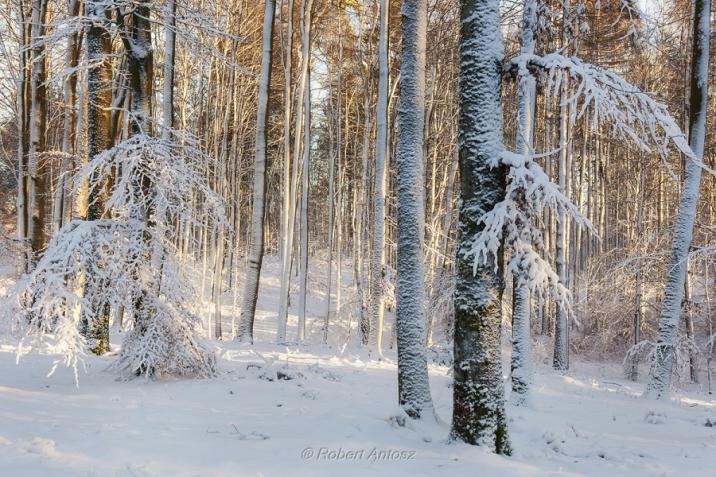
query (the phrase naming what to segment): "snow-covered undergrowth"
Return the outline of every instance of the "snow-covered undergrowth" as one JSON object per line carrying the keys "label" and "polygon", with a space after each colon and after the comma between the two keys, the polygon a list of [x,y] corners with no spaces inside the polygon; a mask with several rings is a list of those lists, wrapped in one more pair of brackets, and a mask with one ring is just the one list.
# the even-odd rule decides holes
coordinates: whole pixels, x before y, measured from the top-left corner
{"label": "snow-covered undergrowth", "polygon": [[[276,317],[274,262],[269,261],[258,304],[257,343],[253,346],[227,341],[213,343],[220,375],[213,379],[172,381],[118,381],[108,365],[114,358],[89,356],[76,388],[72,370],[60,367],[50,379],[45,376],[57,357],[33,350],[16,364],[16,343],[7,336],[0,338],[0,475],[16,477],[68,477],[105,476],[138,477],[335,476],[433,476],[438,475],[496,477],[527,476],[712,476],[716,465],[716,402],[698,390],[677,392],[671,402],[659,403],[639,397],[643,386],[621,379],[621,364],[590,364],[575,360],[572,371],[560,376],[543,364],[537,365],[531,404],[524,408],[508,407],[509,425],[515,453],[511,458],[497,456],[475,447],[447,443],[452,396],[450,371],[445,365],[430,364],[431,389],[439,420],[399,427],[395,352],[388,349],[380,362],[352,344],[288,346],[270,345]],[[318,334],[324,283],[319,273],[312,277],[308,308]],[[116,354],[122,335],[113,330],[113,350]],[[349,273],[345,274],[344,297],[348,297]],[[334,324],[349,330],[348,322]]]}

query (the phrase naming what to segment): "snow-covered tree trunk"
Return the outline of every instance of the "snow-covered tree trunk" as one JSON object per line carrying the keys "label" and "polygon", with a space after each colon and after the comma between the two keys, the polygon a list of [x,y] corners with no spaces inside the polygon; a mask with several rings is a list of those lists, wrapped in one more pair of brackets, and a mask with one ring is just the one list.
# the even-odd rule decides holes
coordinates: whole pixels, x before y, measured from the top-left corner
{"label": "snow-covered tree trunk", "polygon": [[676,221],[674,225],[671,257],[668,266],[666,284],[661,308],[657,343],[647,385],[646,394],[658,399],[668,396],[679,324],[689,249],[692,239],[701,178],[701,163],[703,159],[706,128],[708,99],[709,51],[711,8],[711,0],[694,0],[694,20],[690,99],[689,104],[689,142],[695,158],[686,160],[685,174]]}
{"label": "snow-covered tree trunk", "polygon": [[[515,275],[513,297],[512,341],[513,345],[511,363],[512,402],[517,405],[522,405],[527,400],[531,378],[531,366],[532,358],[530,326],[531,304],[531,296],[526,281],[530,278],[525,276],[525,270],[521,269]],[[518,92],[518,122],[515,153],[525,156],[533,154],[533,136],[536,86],[534,76],[525,68],[519,72]],[[534,55],[537,26],[537,0],[524,0],[523,22],[521,40],[521,55]],[[521,192],[520,197],[524,205],[526,200]]]}
{"label": "snow-covered tree trunk", "polygon": [[401,95],[398,114],[397,161],[397,254],[396,311],[399,403],[410,417],[419,418],[432,412],[432,403],[429,384],[425,340],[424,279],[423,260],[424,211],[423,154],[424,127],[427,6],[426,0],[404,0],[402,7],[403,22],[400,87]]}
{"label": "snow-covered tree trunk", "polygon": [[[143,2],[136,5],[130,14],[118,11],[118,19],[120,26],[120,34],[125,50],[131,95],[130,129],[132,136],[151,136],[151,119],[152,113],[151,102],[154,74],[150,3]],[[140,293],[134,300],[132,313],[135,323],[132,335],[135,342],[145,341],[151,332],[152,309],[145,293]],[[129,213],[129,219],[148,225],[153,211],[148,209],[146,202],[139,199],[143,195],[148,194],[151,187],[151,180],[147,175],[143,174],[135,176],[132,185],[133,193],[137,199],[137,204]],[[142,234],[131,238],[138,245],[134,252],[136,256],[131,258],[138,264],[141,256],[145,256],[144,260],[150,260],[152,251],[149,247],[147,234]],[[142,367],[136,371],[136,374],[153,375],[155,370]],[[140,270],[133,270],[134,280],[140,280]],[[124,22],[126,14],[131,15],[131,27]],[[128,352],[122,346],[122,355],[126,357]]]}
{"label": "snow-covered tree trunk", "polygon": [[256,129],[254,182],[253,187],[253,205],[251,223],[251,232],[246,273],[244,278],[245,282],[242,298],[241,313],[238,331],[238,339],[247,342],[253,342],[253,330],[261,269],[264,251],[264,227],[266,182],[268,104],[270,89],[272,54],[273,28],[275,9],[275,0],[266,0],[264,13],[261,74],[259,88]]}
{"label": "snow-covered tree trunk", "polygon": [[375,171],[373,196],[374,216],[373,244],[371,262],[370,311],[370,348],[380,354],[382,353],[383,324],[384,320],[383,288],[385,259],[385,212],[386,190],[386,163],[388,148],[388,91],[389,87],[388,42],[389,0],[380,0],[380,6],[378,59],[379,69],[378,99],[376,116],[377,128],[377,138],[375,148]]}
{"label": "snow-covered tree trunk", "polygon": [[511,452],[507,428],[501,358],[501,300],[504,288],[501,266],[497,270],[494,265],[499,257],[477,264],[472,250],[474,239],[485,226],[479,222],[481,217],[503,199],[505,193],[506,171],[499,163],[503,152],[502,135],[502,114],[500,100],[503,50],[500,32],[499,0],[460,0],[460,89],[458,134],[460,181],[460,193],[456,263],[454,353],[454,371],[452,438],[507,454]]}

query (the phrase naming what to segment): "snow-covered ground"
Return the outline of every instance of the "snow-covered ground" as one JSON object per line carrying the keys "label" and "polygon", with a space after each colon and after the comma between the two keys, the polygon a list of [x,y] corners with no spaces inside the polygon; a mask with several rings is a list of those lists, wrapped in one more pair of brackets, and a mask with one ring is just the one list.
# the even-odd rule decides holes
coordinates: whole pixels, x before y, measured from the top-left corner
{"label": "snow-covered ground", "polygon": [[[344,338],[329,345],[281,346],[270,344],[275,322],[276,279],[270,262],[259,302],[257,344],[250,346],[227,341],[213,343],[222,373],[216,379],[172,382],[118,381],[107,368],[113,357],[88,357],[77,388],[71,370],[60,367],[52,377],[46,377],[56,356],[31,351],[16,364],[16,344],[8,336],[0,340],[0,476],[204,477],[271,476],[433,476],[438,475],[496,477],[527,476],[701,476],[716,476],[716,401],[697,390],[675,393],[672,402],[659,403],[639,397],[643,386],[621,379],[619,365],[596,365],[575,360],[572,372],[560,376],[543,364],[537,366],[532,403],[526,409],[508,408],[514,456],[501,457],[472,446],[447,443],[451,410],[451,380],[447,366],[430,365],[431,386],[438,420],[398,427],[395,352],[389,351],[379,361]],[[323,308],[322,277],[315,277],[308,311],[317,318]],[[308,329],[319,330],[318,317]],[[122,336],[114,336],[117,348]]]}

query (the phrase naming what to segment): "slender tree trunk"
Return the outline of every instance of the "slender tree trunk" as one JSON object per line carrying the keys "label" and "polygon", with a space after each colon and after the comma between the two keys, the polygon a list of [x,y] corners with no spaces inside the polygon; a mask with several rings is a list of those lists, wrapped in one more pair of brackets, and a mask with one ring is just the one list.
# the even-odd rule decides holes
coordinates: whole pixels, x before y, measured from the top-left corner
{"label": "slender tree trunk", "polygon": [[311,13],[313,0],[303,0],[301,7],[301,35],[302,39],[301,58],[301,69],[299,86],[297,94],[294,137],[293,161],[291,178],[290,191],[289,218],[286,231],[285,248],[283,252],[282,270],[277,335],[277,342],[282,343],[286,341],[286,332],[288,313],[290,289],[290,274],[292,267],[292,260],[294,245],[294,236],[296,225],[296,201],[298,189],[299,170],[302,136],[299,132],[304,121],[304,96],[307,85],[310,60]]}
{"label": "slender tree trunk", "polygon": [[500,98],[503,52],[500,31],[499,0],[460,0],[460,91],[458,133],[461,189],[458,227],[455,294],[454,369],[452,438],[471,444],[484,446],[498,453],[510,454],[511,450],[507,431],[501,358],[501,300],[504,288],[501,259],[502,253],[485,263],[474,264],[475,257],[471,253],[474,238],[485,226],[479,222],[483,213],[492,209],[505,196],[506,172],[504,166],[498,166],[503,149],[502,138],[502,114]]}
{"label": "slender tree trunk", "polygon": [[[68,185],[68,177],[75,153],[73,133],[75,128],[75,119],[76,113],[75,109],[77,78],[77,74],[73,72],[68,74],[63,86],[63,97],[64,109],[62,148],[63,156],[57,182],[53,203],[53,234],[57,233],[71,215],[68,206],[70,202],[68,198],[70,191]],[[75,69],[79,61],[79,33],[73,33],[68,40],[68,46],[66,54],[66,65],[69,70]],[[80,6],[79,0],[68,0],[68,16],[78,17]]]}
{"label": "slender tree trunk", "polygon": [[[513,345],[511,362],[512,402],[517,405],[523,405],[528,398],[529,388],[532,377],[531,365],[532,361],[530,322],[531,318],[531,297],[526,282],[529,278],[524,270],[520,270],[514,277],[513,284],[513,322],[512,339]],[[520,72],[518,87],[518,122],[516,142],[516,153],[527,157],[533,153],[533,136],[535,109],[535,95],[536,89],[535,80],[526,69]],[[538,26],[537,11],[538,6],[536,0],[525,0],[523,16],[523,25],[521,54],[528,55],[534,55],[536,31]],[[520,198],[524,210],[526,204],[525,191],[521,191]]]}
{"label": "slender tree trunk", "polygon": [[[642,283],[643,277],[642,260],[640,255],[636,264],[635,279],[635,298],[633,324],[633,329],[634,345],[638,344],[641,340],[641,326],[643,310],[642,299]],[[643,228],[644,202],[645,189],[646,169],[644,164],[639,164],[639,183],[636,230],[637,238],[636,238],[638,244],[641,239]],[[636,382],[638,375],[638,361],[633,359],[629,372],[629,379]],[[641,255],[642,249],[639,245],[637,248],[637,254]]]}
{"label": "slender tree trunk", "polygon": [[[567,172],[569,133],[569,108],[565,99],[569,95],[568,79],[564,78],[560,95],[560,155],[558,165],[558,181],[560,189],[567,195]],[[565,308],[555,303],[555,320],[554,343],[553,368],[557,370],[567,370],[569,366],[569,329],[568,318]],[[556,228],[556,272],[560,281],[564,286],[568,286],[567,279],[566,248],[567,226],[567,216],[561,208],[557,213]]]}
{"label": "slender tree trunk", "polygon": [[386,190],[386,169],[388,146],[388,100],[389,80],[388,47],[389,0],[380,0],[380,20],[378,58],[379,72],[378,99],[376,116],[377,128],[377,135],[375,149],[375,170],[373,200],[374,206],[374,219],[373,244],[371,262],[370,311],[370,347],[379,354],[382,354],[382,345],[384,318],[383,290],[385,259],[385,212]]}
{"label": "slender tree trunk", "polygon": [[253,192],[253,203],[251,229],[251,238],[249,246],[248,261],[244,291],[242,297],[241,314],[238,332],[238,339],[247,342],[253,342],[253,332],[261,269],[264,251],[264,226],[266,187],[268,103],[270,92],[272,55],[273,28],[275,9],[275,0],[266,0],[265,5],[263,32],[263,49],[258,101],[256,131],[256,150]]}
{"label": "slender tree trunk", "polygon": [[[298,328],[298,343],[305,341],[306,312],[307,288],[308,262],[308,228],[309,224],[308,211],[309,181],[309,166],[311,146],[311,99],[310,68],[309,66],[307,82],[305,90],[305,119],[303,127],[304,140],[302,164],[301,185],[301,235],[300,240],[301,244],[300,251],[300,280]],[[324,330],[324,336],[327,341],[327,327]]]}
{"label": "slender tree trunk", "polygon": [[18,185],[16,204],[17,212],[17,237],[25,252],[23,259],[22,271],[28,273],[31,269],[31,253],[29,248],[28,227],[28,206],[27,202],[28,184],[27,157],[29,138],[28,130],[29,100],[28,92],[29,84],[29,69],[30,55],[28,51],[29,41],[29,26],[26,21],[25,8],[24,2],[20,1],[18,9],[19,27],[18,37],[20,41],[21,54],[19,61],[18,79],[16,92],[17,98],[17,121],[18,143],[17,159]]}
{"label": "slender tree trunk", "polygon": [[657,346],[651,366],[646,394],[658,399],[668,396],[675,349],[680,319],[688,254],[692,239],[700,185],[701,169],[704,153],[708,99],[709,50],[711,6],[711,0],[695,0],[694,5],[693,54],[692,58],[689,127],[689,143],[695,157],[686,160],[685,177],[673,233],[672,252],[667,271],[667,279],[661,308]]}
{"label": "slender tree trunk", "polygon": [[175,66],[175,57],[176,43],[175,39],[176,19],[176,0],[168,0],[167,6],[166,29],[166,36],[164,66],[164,76],[162,106],[162,116],[163,122],[162,137],[168,140],[171,136],[171,130],[174,125],[174,88]]}

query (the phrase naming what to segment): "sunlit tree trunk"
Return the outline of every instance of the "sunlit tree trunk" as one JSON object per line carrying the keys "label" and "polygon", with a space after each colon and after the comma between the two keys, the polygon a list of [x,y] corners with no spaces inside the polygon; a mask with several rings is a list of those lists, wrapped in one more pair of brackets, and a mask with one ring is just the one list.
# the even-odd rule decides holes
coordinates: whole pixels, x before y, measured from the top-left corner
{"label": "sunlit tree trunk", "polygon": [[685,174],[676,221],[674,225],[671,257],[668,264],[666,285],[660,315],[657,345],[650,371],[646,394],[658,399],[668,396],[680,318],[689,249],[692,239],[700,185],[701,165],[704,155],[708,99],[710,23],[711,15],[711,0],[694,0],[694,21],[693,34],[689,126],[689,143],[695,157],[686,161]]}

